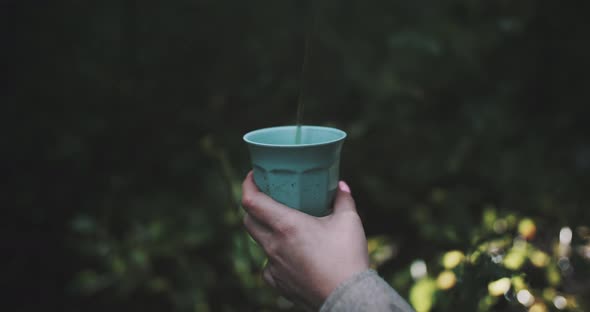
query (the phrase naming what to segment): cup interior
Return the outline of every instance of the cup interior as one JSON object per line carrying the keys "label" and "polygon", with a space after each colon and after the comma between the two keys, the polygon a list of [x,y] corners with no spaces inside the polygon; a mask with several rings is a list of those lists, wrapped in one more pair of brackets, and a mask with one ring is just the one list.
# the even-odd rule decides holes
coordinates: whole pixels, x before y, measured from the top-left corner
{"label": "cup interior", "polygon": [[265,146],[303,146],[328,144],[342,140],[346,137],[346,133],[343,131],[335,128],[315,126],[301,126],[300,135],[300,140],[299,144],[296,144],[297,126],[283,126],[257,130],[247,133],[244,137],[245,141],[250,144]]}

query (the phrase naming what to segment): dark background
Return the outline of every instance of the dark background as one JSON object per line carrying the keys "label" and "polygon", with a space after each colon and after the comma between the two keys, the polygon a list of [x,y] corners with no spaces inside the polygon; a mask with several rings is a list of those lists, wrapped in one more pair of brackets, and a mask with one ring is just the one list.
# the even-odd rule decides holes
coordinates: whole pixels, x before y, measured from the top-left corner
{"label": "dark background", "polygon": [[[409,265],[418,258],[428,263],[428,281],[441,273],[440,260],[446,251],[458,250],[469,256],[486,242],[504,238],[500,253],[510,253],[511,243],[527,238],[528,260],[533,249],[545,252],[552,260],[539,268],[528,261],[516,270],[492,263],[484,256],[453,269],[458,279],[452,290],[415,291],[417,298],[430,298],[435,311],[526,310],[513,296],[495,297],[488,294],[488,283],[505,276],[523,276],[540,306],[555,310],[552,300],[556,293],[567,297],[571,311],[588,309],[589,288],[590,162],[589,118],[590,80],[589,2],[428,0],[408,1],[293,1],[176,0],[172,1],[107,0],[91,1],[10,1],[0,5],[5,33],[2,53],[7,74],[2,111],[5,203],[2,288],[19,310],[55,308],[64,311],[271,311],[289,308],[289,304],[266,287],[258,277],[265,257],[241,229],[240,184],[250,166],[242,135],[252,129],[294,123],[305,37],[313,9],[318,11],[305,87],[305,123],[339,127],[350,134],[343,148],[341,175],[351,186],[372,245],[373,266],[407,299],[420,280],[410,277]],[[564,256],[556,244],[561,227],[573,229],[573,248]],[[523,219],[535,223],[536,234],[530,237],[520,225]],[[565,256],[573,271],[559,263]],[[557,271],[558,282],[547,277]]]}

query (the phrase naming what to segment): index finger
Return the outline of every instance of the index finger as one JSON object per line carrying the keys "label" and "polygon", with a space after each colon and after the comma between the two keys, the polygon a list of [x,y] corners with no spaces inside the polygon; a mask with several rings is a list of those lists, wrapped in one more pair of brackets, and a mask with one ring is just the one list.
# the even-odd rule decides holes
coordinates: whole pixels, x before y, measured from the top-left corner
{"label": "index finger", "polygon": [[283,223],[290,218],[294,218],[300,212],[290,208],[274,200],[259,190],[254,181],[252,171],[250,171],[246,177],[242,185],[242,205],[244,209],[261,223],[272,229],[276,229],[277,225]]}

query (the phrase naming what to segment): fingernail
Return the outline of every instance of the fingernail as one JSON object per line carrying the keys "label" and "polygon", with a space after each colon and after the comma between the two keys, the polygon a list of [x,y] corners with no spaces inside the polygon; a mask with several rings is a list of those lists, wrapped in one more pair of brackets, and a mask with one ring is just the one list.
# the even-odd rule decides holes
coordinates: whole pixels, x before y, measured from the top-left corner
{"label": "fingernail", "polygon": [[339,189],[344,192],[349,193],[351,193],[350,187],[343,181],[340,181],[339,184]]}

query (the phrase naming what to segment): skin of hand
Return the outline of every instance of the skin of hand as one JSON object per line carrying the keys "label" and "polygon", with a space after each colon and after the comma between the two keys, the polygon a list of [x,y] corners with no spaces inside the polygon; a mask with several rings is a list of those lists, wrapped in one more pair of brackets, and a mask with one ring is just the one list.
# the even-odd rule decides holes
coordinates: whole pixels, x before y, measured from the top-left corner
{"label": "skin of hand", "polygon": [[309,310],[318,310],[329,295],[339,284],[352,276],[369,268],[369,261],[365,233],[348,185],[341,180],[334,202],[332,214],[324,217],[314,217],[288,207],[275,201],[260,191],[254,183],[252,172],[250,172],[243,183],[242,205],[246,212],[243,222],[247,231],[264,250],[269,260],[263,271],[262,277],[270,286],[276,289],[287,298]]}

